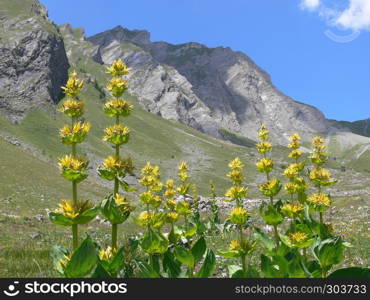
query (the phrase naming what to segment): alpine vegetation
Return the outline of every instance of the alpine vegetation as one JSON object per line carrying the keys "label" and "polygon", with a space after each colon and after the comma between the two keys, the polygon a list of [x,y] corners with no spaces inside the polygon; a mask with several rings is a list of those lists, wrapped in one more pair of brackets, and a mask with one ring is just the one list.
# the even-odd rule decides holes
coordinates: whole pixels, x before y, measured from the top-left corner
{"label": "alpine vegetation", "polygon": [[[95,207],[89,200],[78,199],[77,187],[87,176],[88,159],[77,154],[77,144],[84,142],[91,125],[81,120],[85,106],[78,96],[84,86],[74,71],[63,89],[67,97],[60,109],[72,121],[60,130],[61,142],[71,146],[71,153],[58,160],[62,176],[72,182],[72,200],[62,200],[57,210],[50,213],[50,218],[54,224],[72,227],[72,249],[66,249],[60,246],[53,246],[52,253],[55,268],[63,276],[104,278],[119,277],[174,278],[196,278],[219,277],[219,262],[227,263],[230,278],[265,277],[289,278],[294,277],[360,277],[369,272],[365,269],[356,268],[337,269],[336,265],[343,261],[345,248],[352,246],[343,240],[325,220],[325,213],[330,210],[332,199],[324,188],[336,184],[328,169],[324,168],[329,156],[324,139],[318,136],[312,139],[312,150],[308,156],[302,152],[301,138],[298,133],[291,135],[287,146],[290,151],[288,158],[291,163],[280,172],[273,158],[269,130],[265,124],[261,124],[258,134],[259,141],[256,145],[259,157],[255,167],[263,176],[263,182],[257,186],[263,198],[257,212],[249,209],[248,189],[245,177],[247,164],[238,157],[229,162],[227,177],[232,184],[224,193],[223,201],[230,208],[224,217],[216,199],[215,184],[210,180],[210,212],[201,211],[197,185],[193,183],[194,176],[190,174],[188,162],[180,161],[177,166],[177,178],[162,178],[160,166],[147,162],[141,169],[138,190],[130,186],[125,176],[135,174],[132,159],[122,155],[121,146],[129,147],[130,129],[120,121],[131,114],[133,106],[123,98],[129,82],[123,78],[131,71],[122,60],[116,60],[106,70],[112,76],[107,86],[112,98],[103,105],[104,113],[115,122],[106,128],[101,142],[110,143],[114,153],[109,153],[97,170],[99,177],[112,183],[113,191]],[[90,222],[98,215],[111,227],[110,244],[107,248],[88,236],[80,243],[78,237],[78,225]],[[141,234],[129,235],[125,230],[119,231],[118,226],[130,218],[141,230]],[[217,236],[227,236],[231,242],[224,245],[218,245],[211,242]]]}
{"label": "alpine vegetation", "polygon": [[106,249],[101,251],[101,256],[107,256],[115,254],[118,249],[117,247],[118,225],[126,221],[130,214],[132,208],[126,198],[120,192],[120,186],[127,192],[132,191],[124,180],[127,173],[132,173],[133,168],[131,158],[123,158],[120,153],[120,147],[129,141],[130,131],[128,127],[120,123],[120,117],[125,117],[129,116],[132,110],[133,106],[121,98],[128,86],[128,82],[121,77],[128,74],[130,69],[120,60],[114,62],[111,67],[107,68],[108,72],[112,77],[106,88],[111,91],[113,98],[104,105],[104,111],[107,116],[114,118],[115,123],[105,129],[103,140],[113,145],[115,150],[114,155],[108,156],[104,161],[102,166],[97,170],[100,177],[106,180],[114,182],[113,193],[103,200],[100,206],[100,210],[104,218],[110,222],[112,227],[111,246]]}

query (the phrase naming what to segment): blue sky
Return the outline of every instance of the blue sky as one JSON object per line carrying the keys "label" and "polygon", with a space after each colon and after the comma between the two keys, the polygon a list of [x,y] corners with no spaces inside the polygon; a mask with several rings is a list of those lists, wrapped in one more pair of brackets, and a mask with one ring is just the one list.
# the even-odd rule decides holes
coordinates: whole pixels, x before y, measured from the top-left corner
{"label": "blue sky", "polygon": [[134,0],[130,1],[108,0],[65,0],[61,1],[51,0],[40,0],[48,8],[50,18],[57,24],[67,23],[85,28],[87,36],[121,25],[129,29],[145,29],[151,32],[151,41],[163,40],[174,44],[195,41],[211,47],[227,46],[245,53],[270,74],[273,82],[281,91],[297,100],[317,107],[329,118],[352,121],[370,117],[370,0],[225,0]]}

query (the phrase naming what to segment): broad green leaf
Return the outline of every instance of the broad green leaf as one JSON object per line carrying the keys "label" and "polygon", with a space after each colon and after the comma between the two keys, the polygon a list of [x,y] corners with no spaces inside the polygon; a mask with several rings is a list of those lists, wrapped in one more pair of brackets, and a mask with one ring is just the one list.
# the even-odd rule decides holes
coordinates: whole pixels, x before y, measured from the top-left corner
{"label": "broad green leaf", "polygon": [[283,217],[274,205],[263,203],[260,207],[259,211],[261,216],[268,225],[276,225],[280,224],[283,220],[284,219]]}
{"label": "broad green leaf", "polygon": [[64,274],[64,270],[61,263],[61,260],[69,256],[69,251],[66,249],[60,246],[56,245],[54,245],[51,250],[51,255],[53,262],[53,264],[55,268],[60,274]]}
{"label": "broad green leaf", "polygon": [[183,264],[184,264],[190,267],[190,268],[194,268],[195,264],[195,260],[194,257],[191,252],[184,247],[182,246],[176,246],[174,252],[174,254],[177,260]]}
{"label": "broad green leaf", "polygon": [[80,215],[74,219],[74,223],[77,224],[85,224],[89,222],[95,218],[99,211],[99,209],[98,207],[94,207],[94,208],[89,209],[85,211]]}
{"label": "broad green leaf", "polygon": [[287,255],[288,257],[290,253],[289,253],[284,256],[277,253],[275,254],[277,255],[272,256],[272,263],[277,270],[278,268],[278,270],[281,275],[281,277],[286,277],[284,276],[288,273],[289,263],[289,262],[296,258],[294,257],[296,256],[292,257],[288,262]]}
{"label": "broad green leaf", "polygon": [[137,251],[139,244],[139,240],[136,238],[130,238],[128,239],[129,245],[130,253],[133,253]]}
{"label": "broad green leaf", "polygon": [[195,235],[197,232],[197,225],[195,225],[189,229],[185,231],[184,236],[188,239]]}
{"label": "broad green leaf", "polygon": [[269,237],[266,233],[262,231],[258,228],[255,228],[254,239],[256,240],[266,248],[270,251],[272,251],[275,247],[275,242],[269,238]]}
{"label": "broad green leaf", "polygon": [[124,262],[123,253],[125,249],[123,248],[125,247],[121,247],[114,256],[110,264],[109,269],[110,272],[117,272],[124,266]]}
{"label": "broad green leaf", "polygon": [[83,172],[78,171],[74,171],[70,169],[64,169],[62,172],[62,176],[66,179],[70,181],[74,181],[78,183],[82,181],[88,177],[88,174],[87,174]]}
{"label": "broad green leaf", "polygon": [[169,251],[168,251],[164,254],[163,261],[163,269],[168,273],[168,277],[171,278],[177,278],[180,276],[181,270],[181,263],[176,260],[175,261],[175,257],[173,253]]}
{"label": "broad green leaf", "polygon": [[147,264],[142,262],[138,262],[138,266],[140,270],[140,277],[143,278],[161,278],[160,274],[157,273],[151,266]]}
{"label": "broad green leaf", "polygon": [[217,254],[226,258],[236,258],[241,256],[241,253],[238,251],[227,250],[225,251],[217,251]]}
{"label": "broad green leaf", "polygon": [[171,230],[168,236],[169,242],[172,242],[170,243],[175,244],[180,240],[181,236],[180,234],[176,234],[174,229],[171,229]]}
{"label": "broad green leaf", "polygon": [[159,229],[164,225],[165,221],[165,213],[164,213],[156,212],[152,218],[150,223],[153,228],[158,229]]}
{"label": "broad green leaf", "polygon": [[365,268],[351,267],[349,268],[345,268],[337,270],[332,273],[327,277],[329,278],[370,278],[370,268]]}
{"label": "broad green leaf", "polygon": [[240,269],[236,271],[230,275],[230,278],[246,278],[244,271],[241,269]]}
{"label": "broad green leaf", "polygon": [[196,275],[197,278],[207,278],[211,276],[215,267],[216,263],[216,259],[214,254],[212,250],[209,249],[208,248],[207,253],[202,266],[199,271]]}
{"label": "broad green leaf", "polygon": [[285,245],[290,248],[294,248],[294,247],[290,240],[287,236],[280,234],[279,235],[280,239],[284,245]]}
{"label": "broad green leaf", "polygon": [[155,254],[150,254],[149,259],[149,263],[152,268],[159,274],[160,274],[160,270],[159,255]]}
{"label": "broad green leaf", "polygon": [[320,278],[322,274],[322,270],[320,264],[316,261],[310,261],[306,263],[307,270],[311,273],[314,278]]}
{"label": "broad green leaf", "polygon": [[114,173],[108,170],[104,169],[98,169],[97,171],[99,176],[104,179],[110,181],[114,180],[116,176],[115,175]]}
{"label": "broad green leaf", "polygon": [[242,269],[239,265],[229,265],[228,268],[228,273],[230,278],[244,278],[244,273]]}
{"label": "broad green leaf", "polygon": [[273,262],[266,256],[262,254],[261,255],[261,269],[263,273],[264,273],[266,277],[277,278],[285,277],[283,276],[286,275],[281,273],[283,272],[280,271],[278,266],[273,264]]}
{"label": "broad green leaf", "polygon": [[245,274],[244,273],[244,277],[249,278],[260,278],[260,275],[258,271],[254,268],[250,266],[249,266]]}
{"label": "broad green leaf", "polygon": [[73,224],[73,220],[67,217],[60,213],[51,212],[50,214],[49,212],[49,217],[52,223],[63,226],[72,226]]}
{"label": "broad green leaf", "polygon": [[92,278],[112,278],[112,277],[105,269],[99,261],[95,270],[91,277]]}
{"label": "broad green leaf", "polygon": [[318,258],[322,267],[328,267],[341,262],[343,258],[343,253],[344,247],[341,238],[332,238],[324,240],[320,243],[314,251],[315,251]]}
{"label": "broad green leaf", "polygon": [[202,223],[204,222],[199,222],[197,225],[197,234],[200,235],[204,234],[207,230],[207,228],[206,224]]}
{"label": "broad green leaf", "polygon": [[103,216],[112,224],[120,224],[127,220],[130,214],[130,210],[123,210],[118,206],[116,204],[112,194],[111,194],[103,200],[100,206],[100,211]]}
{"label": "broad green leaf", "polygon": [[65,273],[66,277],[73,278],[78,278],[86,276],[90,274],[96,266],[98,259],[98,254],[94,244],[89,235],[81,244],[72,255],[71,259],[66,268]]}
{"label": "broad green leaf", "polygon": [[195,264],[197,264],[203,257],[207,249],[206,247],[206,243],[204,237],[202,237],[197,240],[197,241],[193,246],[191,250],[192,253],[195,260]]}
{"label": "broad green leaf", "polygon": [[305,278],[306,276],[306,275],[298,259],[293,259],[289,264],[288,270],[290,279],[291,278]]}
{"label": "broad green leaf", "polygon": [[169,243],[167,239],[160,233],[156,232],[151,229],[149,229],[147,233],[144,236],[141,242],[141,246],[144,251],[150,254],[162,254],[166,252],[168,248]]}
{"label": "broad green leaf", "polygon": [[130,188],[128,183],[127,182],[123,180],[119,180],[119,182],[123,190],[127,192],[131,192],[136,191],[136,188],[132,188],[132,187]]}

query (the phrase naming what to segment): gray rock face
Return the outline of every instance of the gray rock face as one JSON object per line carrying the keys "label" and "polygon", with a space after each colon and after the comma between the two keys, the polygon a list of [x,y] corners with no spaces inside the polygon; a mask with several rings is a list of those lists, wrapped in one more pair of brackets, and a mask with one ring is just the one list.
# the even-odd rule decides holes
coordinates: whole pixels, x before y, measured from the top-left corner
{"label": "gray rock face", "polygon": [[88,39],[94,44],[100,45],[101,47],[105,47],[109,45],[114,40],[115,40],[121,43],[127,42],[142,45],[150,44],[150,33],[145,30],[130,30],[126,29],[121,26],[117,26],[112,29],[95,35]]}
{"label": "gray rock face", "polygon": [[294,132],[308,133],[323,132],[327,131],[328,125],[322,113],[311,106],[296,102],[276,89],[273,85],[268,74],[261,69],[249,58],[241,52],[235,52],[228,48],[219,47],[211,49],[196,43],[191,43],[175,46],[161,42],[150,44],[150,51],[156,59],[174,67],[191,82],[194,91],[199,98],[203,100],[212,113],[212,118],[218,121],[216,126],[224,127],[251,139],[255,139],[257,130],[261,122],[265,122],[271,130],[272,138],[278,141]]}
{"label": "gray rock face", "polygon": [[[104,63],[102,59],[99,46],[94,46],[86,40],[84,29],[80,27],[76,28],[72,28],[71,24],[64,24],[59,26],[60,33],[62,34],[69,61],[73,64],[75,64],[74,58],[78,56],[78,59],[86,59],[86,57],[91,58],[95,61],[100,64]],[[78,55],[72,55],[71,56],[72,52],[78,52]]]}
{"label": "gray rock face", "polygon": [[211,117],[209,108],[203,103],[193,91],[191,83],[172,66],[159,63],[143,46],[149,44],[149,33],[145,31],[129,31],[119,26],[107,32],[102,33],[88,39],[93,45],[99,45],[99,49],[103,62],[109,64],[116,59],[121,58],[133,69],[129,76],[130,86],[130,93],[136,95],[141,101],[142,106],[151,112],[159,115],[167,119],[174,119],[179,121],[198,130],[217,136],[217,130]]}
{"label": "gray rock face", "polygon": [[62,96],[60,86],[66,82],[68,75],[68,70],[69,66],[62,39],[58,33],[56,27],[52,25],[47,16],[47,11],[42,5],[35,1],[24,1],[23,5],[14,15],[6,13],[6,5],[9,0],[4,0],[0,6],[4,5],[5,7],[1,16],[2,22],[0,29],[0,111],[9,119],[13,121],[17,121],[23,118],[28,111],[35,108],[52,108],[53,104],[57,103]]}
{"label": "gray rock face", "polygon": [[224,47],[209,48],[197,43],[189,43],[178,45],[173,45],[163,42],[150,42],[149,32],[136,30],[130,31],[119,26],[89,38],[89,42],[99,46],[102,59],[104,63],[110,63],[115,59],[122,58],[133,70],[130,80],[132,93],[136,94],[146,109],[169,119],[175,119],[194,128],[216,137],[220,137],[219,129],[224,128],[250,139],[256,140],[256,132],[262,121],[270,127],[272,139],[276,142],[285,143],[287,138],[291,133],[299,132],[307,139],[317,132],[327,132],[330,126],[322,113],[314,107],[297,102],[282,93],[274,87],[268,74],[257,66],[251,59],[241,52],[236,52]]}

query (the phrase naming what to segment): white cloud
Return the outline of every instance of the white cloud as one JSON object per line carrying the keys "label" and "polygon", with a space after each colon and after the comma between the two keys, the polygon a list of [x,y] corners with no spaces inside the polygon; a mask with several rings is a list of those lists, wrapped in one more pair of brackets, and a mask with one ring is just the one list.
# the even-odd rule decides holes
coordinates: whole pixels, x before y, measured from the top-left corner
{"label": "white cloud", "polygon": [[312,11],[318,9],[320,5],[320,0],[301,0],[301,8],[303,9],[307,9]]}
{"label": "white cloud", "polygon": [[301,8],[306,9],[312,11],[317,11],[318,15],[327,21],[328,25],[337,27],[341,29],[347,30],[351,30],[355,32],[359,32],[363,30],[370,30],[370,0],[348,0],[346,8],[341,10],[336,7],[325,5],[325,1],[321,0],[301,0]]}
{"label": "white cloud", "polygon": [[345,29],[350,30],[357,31],[366,30],[370,30],[370,0],[350,0],[349,7],[342,12],[335,20],[335,24]]}

